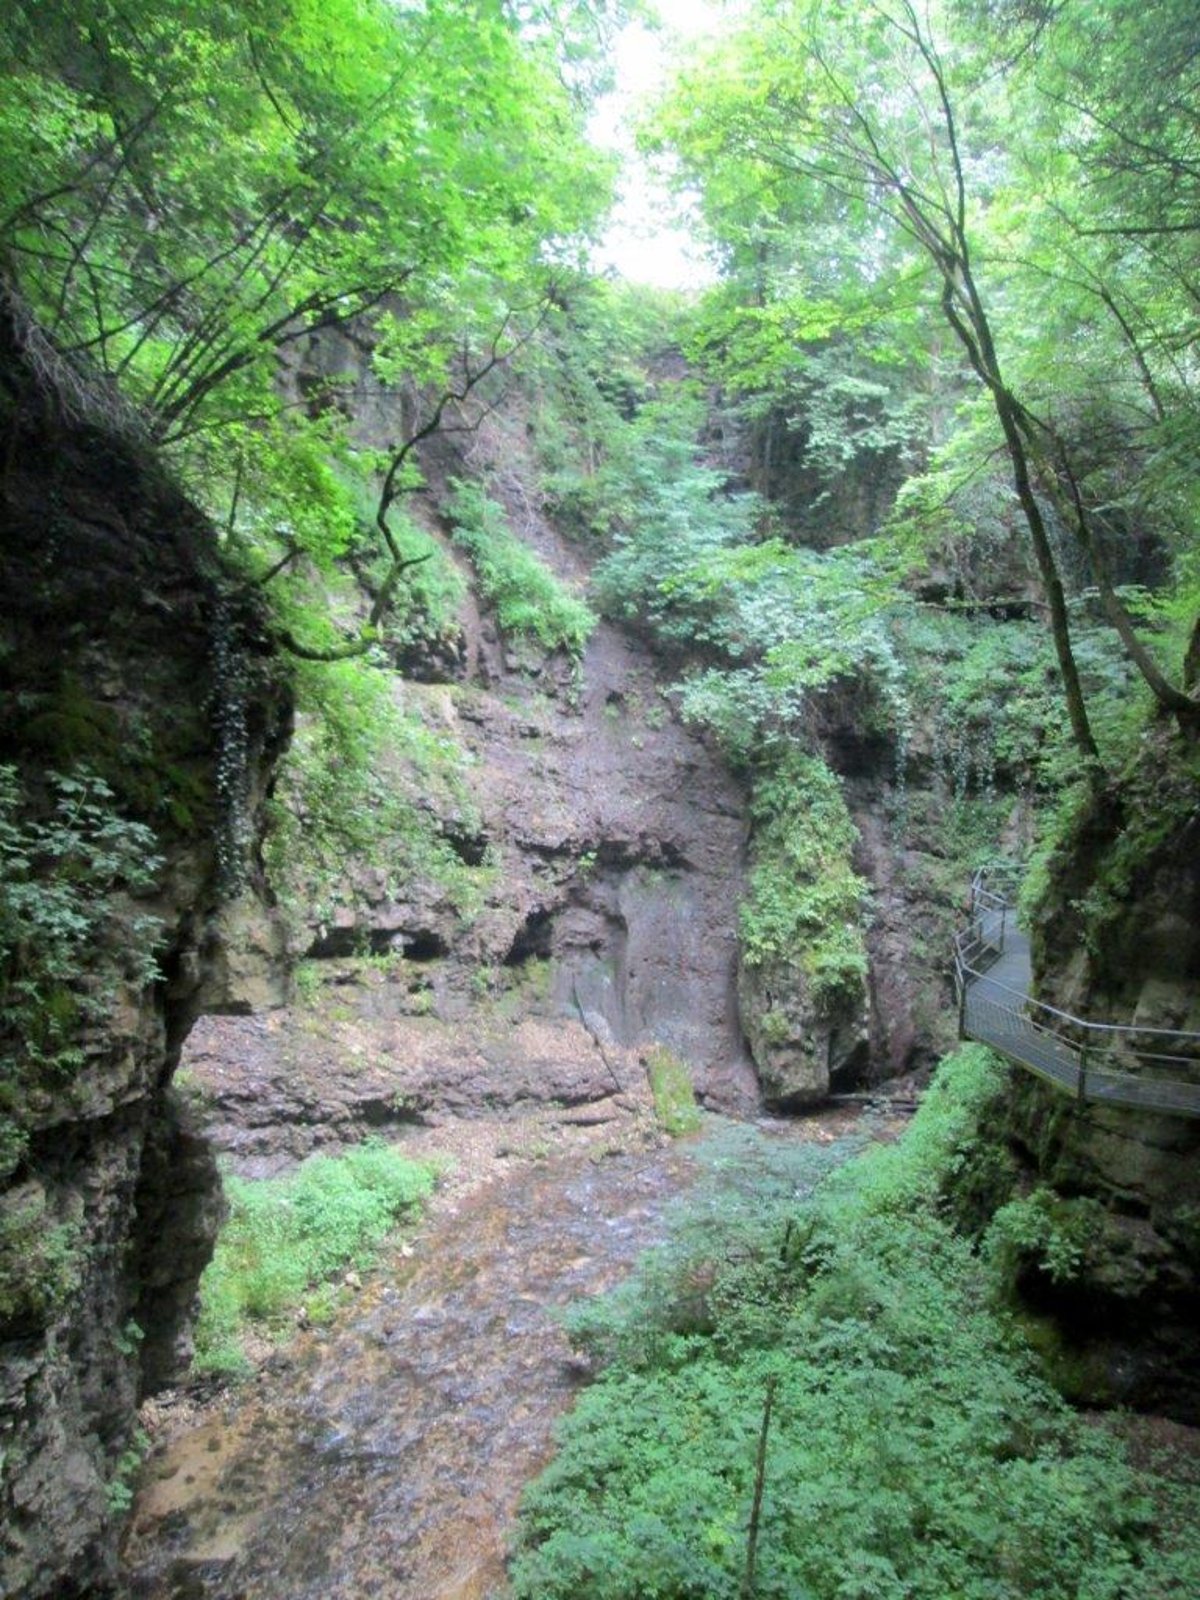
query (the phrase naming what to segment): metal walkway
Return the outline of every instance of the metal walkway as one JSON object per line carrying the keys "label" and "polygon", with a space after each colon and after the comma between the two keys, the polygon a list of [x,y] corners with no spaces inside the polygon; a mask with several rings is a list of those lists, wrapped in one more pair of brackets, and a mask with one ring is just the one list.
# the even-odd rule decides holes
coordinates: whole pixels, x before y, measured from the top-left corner
{"label": "metal walkway", "polygon": [[1011,869],[981,869],[972,881],[969,922],[955,939],[955,979],[960,1035],[989,1045],[1080,1101],[1187,1117],[1200,1117],[1200,1034],[1087,1022],[1030,998],[1032,975],[1028,937],[1017,928],[1013,906],[1017,877]]}

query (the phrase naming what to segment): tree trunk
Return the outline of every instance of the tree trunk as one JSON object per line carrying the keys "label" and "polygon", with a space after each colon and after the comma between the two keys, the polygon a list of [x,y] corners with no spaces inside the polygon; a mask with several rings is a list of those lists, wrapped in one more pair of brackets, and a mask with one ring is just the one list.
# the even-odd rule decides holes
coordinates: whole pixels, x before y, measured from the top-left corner
{"label": "tree trunk", "polygon": [[1015,489],[1025,518],[1049,607],[1053,641],[1063,685],[1074,742],[1083,762],[1089,781],[1095,788],[1101,772],[1099,751],[1092,733],[1070,638],[1069,622],[1063,588],[1040,507],[1032,485],[1025,442],[1020,429],[1016,404],[1006,390],[998,384],[992,388],[993,400],[1003,431],[1013,473]]}

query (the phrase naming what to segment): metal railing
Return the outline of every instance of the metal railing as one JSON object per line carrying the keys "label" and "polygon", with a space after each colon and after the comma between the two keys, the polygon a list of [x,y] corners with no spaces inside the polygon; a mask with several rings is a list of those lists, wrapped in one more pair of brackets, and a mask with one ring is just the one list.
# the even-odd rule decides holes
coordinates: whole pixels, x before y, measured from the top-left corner
{"label": "metal railing", "polygon": [[954,938],[954,971],[960,1036],[988,1044],[1060,1089],[1086,1102],[1200,1118],[1200,1033],[1142,1027],[1134,1024],[1100,1023],[1078,1018],[1030,996],[1031,970],[1028,939],[1017,927],[1013,907],[1019,875],[1015,867],[1004,864],[979,869],[972,881],[968,922]]}

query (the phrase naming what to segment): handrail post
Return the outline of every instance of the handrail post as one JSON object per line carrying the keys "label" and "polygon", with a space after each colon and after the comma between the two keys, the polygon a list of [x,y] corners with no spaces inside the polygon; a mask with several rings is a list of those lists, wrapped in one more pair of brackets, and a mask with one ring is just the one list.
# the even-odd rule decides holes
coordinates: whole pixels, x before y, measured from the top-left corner
{"label": "handrail post", "polygon": [[1001,905],[1001,918],[999,944],[998,948],[1001,955],[1004,953],[1006,936],[1006,922],[1008,906],[1007,901],[1003,901]]}
{"label": "handrail post", "polygon": [[958,992],[958,1037],[961,1041],[966,1038],[966,1004],[967,982],[965,967],[960,959],[956,959],[956,972]]}
{"label": "handrail post", "polygon": [[1079,1049],[1079,1072],[1077,1088],[1077,1103],[1081,1109],[1086,1102],[1086,1084],[1087,1048],[1084,1044]]}

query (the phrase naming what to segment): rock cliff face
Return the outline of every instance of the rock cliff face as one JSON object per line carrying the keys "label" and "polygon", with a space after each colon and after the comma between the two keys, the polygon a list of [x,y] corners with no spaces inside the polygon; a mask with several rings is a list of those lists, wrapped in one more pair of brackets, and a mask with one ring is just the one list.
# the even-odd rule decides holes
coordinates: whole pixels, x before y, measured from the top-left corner
{"label": "rock cliff face", "polygon": [[[132,1426],[138,1395],[176,1369],[198,1273],[207,1257],[221,1205],[213,1160],[169,1085],[204,979],[221,880],[236,878],[290,713],[255,609],[220,586],[212,530],[161,474],[148,454],[98,419],[106,403],[84,393],[7,313],[0,320],[0,424],[4,450],[0,544],[0,759],[10,774],[5,866],[21,890],[8,900],[2,950],[6,1016],[0,1027],[0,1104],[5,1130],[0,1199],[0,1592],[30,1597],[102,1592],[112,1577],[114,1515],[123,1509],[134,1464]],[[82,973],[55,973],[54,949],[79,953]],[[56,907],[83,919],[85,938],[54,922]],[[51,772],[77,785],[56,810]],[[119,850],[155,855],[158,864],[118,862]]]}
{"label": "rock cliff face", "polygon": [[1163,723],[1147,729],[1136,761],[1081,810],[1068,837],[1049,862],[1050,889],[1039,908],[1034,930],[1034,962],[1043,997],[1070,1011],[1087,1005],[1089,1015],[1105,1015],[1149,1027],[1200,1031],[1200,746]]}
{"label": "rock cliff face", "polygon": [[[929,1066],[953,1038],[947,958],[965,874],[947,855],[938,820],[946,799],[917,741],[910,755],[908,793],[898,796],[896,730],[868,733],[880,720],[851,683],[829,697],[820,737],[844,783],[861,842],[854,865],[874,887],[868,984],[834,1008],[815,1003],[799,967],[738,975],[738,921],[748,833],[744,792],[705,742],[680,725],[665,687],[674,672],[644,641],[601,622],[579,664],[504,637],[470,589],[470,574],[446,538],[450,479],[485,480],[516,534],[572,589],[586,591],[587,557],[543,512],[519,402],[461,441],[435,438],[421,452],[426,491],[406,507],[462,566],[468,585],[453,638],[395,654],[391,698],[413,721],[461,750],[472,815],[401,759],[385,781],[402,784],[467,867],[487,863],[481,903],[465,918],[435,877],[348,860],[332,889],[300,884],[291,958],[307,964],[305,1005],[289,1009],[285,956],[256,912],[222,942],[238,1014],[207,1018],[190,1043],[187,1063],[224,1147],[250,1172],[262,1172],[368,1130],[543,1101],[602,1101],[614,1088],[603,1053],[666,1045],[687,1061],[702,1101],[741,1112],[764,1100],[789,1111],[820,1103],[830,1092]],[[292,378],[299,394],[329,373],[359,375],[343,396],[359,444],[380,449],[394,442],[396,416],[380,403],[361,349],[321,337]],[[539,1030],[533,1055],[517,1050],[515,1027],[526,1020]],[[283,784],[279,796],[302,827],[304,803]],[[903,809],[906,824],[895,830],[887,815]]]}
{"label": "rock cliff face", "polygon": [[[1049,1184],[1069,1201],[1090,1197],[1101,1205],[1078,1275],[1057,1285],[1032,1265],[1023,1274],[1021,1286],[1029,1303],[1052,1318],[1063,1341],[1067,1379],[1081,1397],[1151,1408],[1194,1422],[1200,1418],[1200,1159],[1200,1121],[1076,1105],[1022,1076],[1007,1112],[1007,1133],[1033,1180]],[[1147,730],[1138,759],[1080,812],[1072,829],[1050,859],[1048,885],[1034,923],[1035,967],[1042,997],[1077,1016],[1200,1033],[1200,751],[1162,723]],[[1171,1075],[1200,1080],[1199,1037],[1169,1069]]]}
{"label": "rock cliff face", "polygon": [[[322,893],[300,887],[293,945],[308,990],[285,1008],[280,964],[263,929],[225,943],[240,1014],[208,1017],[190,1040],[185,1062],[218,1141],[246,1172],[260,1173],[375,1129],[558,1104],[565,1116],[604,1115],[607,1102],[646,1084],[638,1053],[665,1046],[686,1062],[701,1100],[729,1112],[756,1109],[758,1090],[739,1019],[736,988],[737,908],[742,893],[746,828],[743,792],[716,755],[677,721],[647,649],[606,623],[596,626],[580,662],[504,636],[468,590],[452,648],[425,662],[418,682],[407,658],[387,688],[398,711],[457,753],[458,789],[444,794],[416,763],[398,760],[387,781],[404,786],[476,880],[470,912],[455,906],[435,873],[388,873],[378,863],[349,859]],[[527,446],[518,416],[492,418],[463,456],[444,441],[422,457],[430,492],[411,507],[438,539],[448,476],[470,476],[490,461],[492,493],[503,497],[510,526],[571,589],[583,590],[587,566],[530,500]],[[359,425],[368,444],[389,424],[366,407]],[[299,801],[284,783],[280,798],[298,814]]]}

